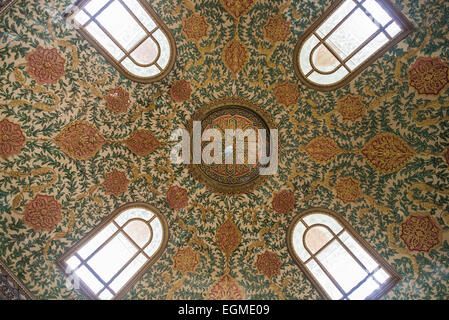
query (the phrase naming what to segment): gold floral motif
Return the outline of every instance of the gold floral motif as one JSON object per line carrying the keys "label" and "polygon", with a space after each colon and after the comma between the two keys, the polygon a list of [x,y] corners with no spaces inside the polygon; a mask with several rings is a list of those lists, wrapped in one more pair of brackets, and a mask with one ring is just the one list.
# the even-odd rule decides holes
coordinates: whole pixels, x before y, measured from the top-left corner
{"label": "gold floral motif", "polygon": [[55,227],[62,219],[62,205],[55,200],[54,196],[38,195],[36,197],[25,205],[24,217],[23,219],[24,223],[32,227],[35,232],[44,231],[52,231]]}
{"label": "gold floral motif", "polygon": [[57,145],[68,155],[73,158],[79,160],[85,160],[94,156],[102,147],[106,141],[97,130],[90,123],[83,121],[75,121],[64,127],[62,131],[58,134],[54,140]]}
{"label": "gold floral motif", "polygon": [[189,246],[185,248],[177,250],[173,258],[173,268],[181,273],[181,274],[194,273],[196,268],[199,263],[199,254]]}
{"label": "gold floral motif", "polygon": [[129,98],[129,93],[119,86],[118,88],[116,88],[110,89],[105,97],[107,108],[117,114],[126,113],[131,102]]}
{"label": "gold floral motif", "polygon": [[240,245],[241,241],[241,235],[240,231],[235,223],[234,223],[229,216],[226,221],[219,226],[216,233],[216,242],[219,247],[225,254],[227,259],[233,251]]}
{"label": "gold floral motif", "polygon": [[405,220],[401,225],[401,232],[400,237],[404,242],[409,250],[412,251],[429,252],[431,249],[440,244],[441,233],[441,229],[435,221],[429,216],[420,216],[414,215]]}
{"label": "gold floral motif", "polygon": [[55,48],[51,49],[46,49],[40,46],[38,46],[35,50],[30,53],[26,54],[27,66],[27,71],[37,80],[39,84],[51,84],[56,83],[58,79],[62,77],[65,73],[65,59],[60,56]]}
{"label": "gold floral motif", "polygon": [[257,260],[255,264],[256,267],[259,272],[271,279],[274,275],[279,275],[280,273],[280,268],[282,264],[276,253],[267,250],[262,254],[258,255]]}
{"label": "gold floral motif", "polygon": [[224,63],[227,68],[232,72],[234,76],[244,68],[249,58],[247,49],[244,45],[238,38],[234,38],[225,46],[222,57]]}
{"label": "gold floral motif", "polygon": [[166,200],[169,206],[173,209],[178,210],[183,208],[188,204],[188,200],[187,189],[176,186],[171,186],[173,187],[169,188],[166,194]]}
{"label": "gold floral motif", "polygon": [[414,151],[409,147],[407,143],[395,135],[390,133],[382,133],[377,135],[366,144],[361,151],[362,155],[366,158],[369,164],[374,168],[384,173],[392,173],[398,170],[410,160],[414,155]]}
{"label": "gold floral motif", "polygon": [[341,99],[337,101],[338,106],[337,110],[341,115],[343,119],[347,121],[355,121],[360,118],[364,115],[366,109],[365,105],[361,102],[360,96],[348,95]]}
{"label": "gold floral motif", "polygon": [[256,1],[257,0],[221,0],[221,2],[223,6],[234,18],[238,20],[239,18],[248,12]]}
{"label": "gold floral motif", "polygon": [[11,156],[15,155],[19,153],[23,147],[26,139],[22,132],[20,125],[14,123],[6,119],[0,120],[0,157],[5,159]]}
{"label": "gold floral motif", "polygon": [[289,212],[293,209],[295,202],[295,200],[294,193],[288,190],[284,190],[274,194],[272,202],[272,206],[274,210],[278,213],[283,214],[285,214]]}
{"label": "gold floral motif", "polygon": [[434,58],[430,57],[426,58],[420,56],[416,61],[411,68],[409,72],[409,84],[413,87],[421,94],[437,95],[446,85],[449,81],[449,72],[448,74],[449,67],[438,57]]}
{"label": "gold floral motif", "polygon": [[360,182],[356,180],[351,177],[347,177],[345,178],[338,178],[338,179],[335,185],[336,195],[337,193],[337,198],[341,200],[345,203],[354,202],[356,202],[359,197],[360,199],[361,193],[362,195],[360,188]]}
{"label": "gold floral motif", "polygon": [[294,84],[287,81],[283,83],[278,85],[274,91],[274,95],[277,103],[285,106],[288,107],[295,104],[300,96],[300,93],[297,85]]}
{"label": "gold floral motif", "polygon": [[150,154],[160,145],[159,141],[155,138],[153,134],[147,130],[143,129],[139,129],[134,132],[125,142],[126,145],[130,151],[137,155],[142,157],[146,156]]}
{"label": "gold floral motif", "polygon": [[327,137],[318,137],[311,140],[305,149],[310,158],[319,163],[323,164],[327,163],[335,158],[339,153],[340,155],[341,150],[334,140]]}
{"label": "gold floral motif", "polygon": [[126,192],[128,188],[129,180],[128,180],[125,172],[114,169],[113,171],[106,174],[104,180],[103,185],[106,191],[106,194],[109,195],[119,196],[122,193]]}
{"label": "gold floral motif", "polygon": [[286,21],[280,14],[274,17],[270,17],[267,23],[264,28],[265,38],[271,42],[274,43],[286,41],[287,37],[291,34],[290,27],[290,22]]}
{"label": "gold floral motif", "polygon": [[237,282],[237,281],[227,274],[226,274],[214,283],[209,290],[208,299],[213,300],[244,300],[244,293],[243,289]]}
{"label": "gold floral motif", "polygon": [[170,95],[172,99],[176,102],[183,102],[189,100],[192,92],[192,90],[189,82],[185,80],[176,80],[172,85],[170,89]]}
{"label": "gold floral motif", "polygon": [[204,17],[197,15],[193,14],[195,15],[192,15],[188,18],[183,20],[183,31],[186,36],[187,39],[191,41],[198,41],[202,38],[206,36],[208,31],[209,25]]}

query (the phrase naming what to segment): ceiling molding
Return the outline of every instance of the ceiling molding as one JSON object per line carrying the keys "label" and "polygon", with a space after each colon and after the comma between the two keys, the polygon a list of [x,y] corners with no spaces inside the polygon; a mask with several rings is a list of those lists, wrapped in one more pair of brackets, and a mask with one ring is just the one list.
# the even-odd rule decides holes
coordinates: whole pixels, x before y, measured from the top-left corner
{"label": "ceiling molding", "polygon": [[1,259],[0,262],[0,300],[36,300],[35,296],[29,291],[26,287],[12,272]]}

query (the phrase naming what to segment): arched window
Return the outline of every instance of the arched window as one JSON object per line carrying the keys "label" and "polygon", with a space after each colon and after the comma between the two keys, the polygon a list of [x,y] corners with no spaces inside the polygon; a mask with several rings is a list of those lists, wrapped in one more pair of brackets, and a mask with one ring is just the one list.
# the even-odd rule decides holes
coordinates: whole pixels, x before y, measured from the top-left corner
{"label": "arched window", "polygon": [[316,208],[307,210],[295,217],[289,227],[287,235],[287,246],[292,257],[319,292],[324,298],[336,300],[340,299],[345,300],[378,299],[396,285],[400,277],[393,268],[364,241],[348,223],[335,213],[326,209]]}
{"label": "arched window", "polygon": [[167,75],[172,68],[175,60],[175,44],[173,36],[166,26],[146,1],[140,0],[79,0],[75,4],[65,15],[67,21],[75,27],[79,32],[83,36],[102,53],[105,58],[127,78],[141,82],[150,82],[159,80]]}
{"label": "arched window", "polygon": [[316,90],[325,91],[336,89],[347,83],[366,68],[389,49],[403,39],[413,30],[413,26],[401,12],[388,0],[336,0],[315,23],[310,26],[300,38],[294,50],[293,62],[295,71],[299,78],[308,86]]}
{"label": "arched window", "polygon": [[67,252],[58,260],[58,264],[69,277],[74,286],[79,285],[80,289],[91,298],[105,300],[121,298],[162,254],[166,247],[168,239],[168,229],[166,220],[154,207],[143,203],[131,203],[118,208],[111,216]]}

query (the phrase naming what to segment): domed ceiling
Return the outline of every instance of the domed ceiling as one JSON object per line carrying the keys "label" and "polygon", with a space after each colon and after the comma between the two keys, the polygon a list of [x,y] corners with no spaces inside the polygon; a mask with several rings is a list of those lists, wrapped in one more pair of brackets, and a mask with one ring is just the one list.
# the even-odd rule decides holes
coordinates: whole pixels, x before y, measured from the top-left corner
{"label": "domed ceiling", "polygon": [[[346,219],[403,278],[386,299],[447,299],[449,292],[449,207],[449,92],[448,88],[449,38],[448,33],[449,1],[393,1],[417,29],[342,89],[323,93],[307,88],[295,76],[292,60],[294,46],[304,30],[322,14],[332,1],[222,0],[151,1],[152,6],[174,35],[177,49],[176,63],[172,71],[161,81],[145,84],[127,80],[60,17],[71,1],[20,0],[0,17],[0,78],[0,257],[38,299],[84,299],[83,294],[65,287],[65,277],[55,264],[56,260],[118,207],[128,202],[141,201],[159,208],[168,221],[170,237],[166,251],[127,295],[126,299],[320,299],[319,295],[289,255],[286,244],[286,230],[295,215],[307,208],[322,207],[333,210]],[[184,126],[197,111],[214,101],[239,96],[257,105],[267,113],[279,130],[280,160],[278,173],[268,177],[251,192],[228,195],[218,193],[194,178],[187,166],[171,164],[168,157],[172,144],[169,140],[172,130]]]}

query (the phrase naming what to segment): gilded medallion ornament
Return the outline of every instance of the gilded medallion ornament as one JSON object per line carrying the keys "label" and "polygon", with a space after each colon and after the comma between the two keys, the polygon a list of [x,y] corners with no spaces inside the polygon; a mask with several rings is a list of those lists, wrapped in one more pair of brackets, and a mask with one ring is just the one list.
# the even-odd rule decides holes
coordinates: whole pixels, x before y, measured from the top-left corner
{"label": "gilded medallion ornament", "polygon": [[284,191],[277,192],[274,194],[272,202],[272,206],[274,210],[278,213],[283,214],[290,212],[293,208],[295,204],[295,200],[294,193],[288,190],[282,190]]}
{"label": "gilded medallion ornament", "polygon": [[310,141],[306,147],[305,150],[310,158],[317,162],[321,164],[325,164],[334,159],[337,155],[341,153],[341,150],[335,141],[330,138],[326,137],[318,137]]}
{"label": "gilded medallion ornament", "polygon": [[241,16],[245,14],[249,11],[256,1],[257,0],[221,0],[222,6],[235,18],[233,19],[239,20]]}
{"label": "gilded medallion ornament", "polygon": [[274,44],[280,42],[286,41],[291,32],[290,29],[290,22],[286,21],[280,14],[274,17],[270,17],[267,23],[264,28],[264,33],[266,39]]}
{"label": "gilded medallion ornament", "polygon": [[202,38],[207,36],[209,25],[204,17],[197,15],[193,14],[195,15],[192,15],[188,18],[183,20],[183,29],[182,29],[188,40],[196,42],[198,41]]}
{"label": "gilded medallion ornament", "polygon": [[213,300],[244,300],[244,291],[243,289],[234,278],[227,274],[226,274],[215,282],[211,287],[208,294],[208,299]]}
{"label": "gilded medallion ornament", "polygon": [[240,231],[235,223],[234,223],[229,216],[226,221],[221,224],[217,230],[215,239],[218,246],[224,253],[228,259],[233,251],[237,249],[241,242],[241,235]]}
{"label": "gilded medallion ornament", "polygon": [[190,246],[182,249],[178,248],[173,258],[173,268],[181,273],[181,274],[194,273],[196,268],[199,263],[199,253],[193,250]]}
{"label": "gilded medallion ornament", "polygon": [[[201,124],[201,132],[210,129],[218,130],[222,136],[221,148],[223,153],[220,163],[205,164],[202,158],[200,163],[196,164],[191,161],[189,168],[193,176],[197,179],[204,185],[216,192],[227,194],[245,193],[250,192],[264,181],[268,177],[265,175],[260,175],[258,171],[266,166],[259,163],[257,153],[256,155],[245,145],[244,150],[236,150],[236,139],[233,139],[232,145],[226,145],[225,134],[226,130],[254,130],[256,137],[260,129],[266,130],[267,143],[264,145],[267,156],[270,156],[270,129],[274,129],[274,125],[271,120],[269,115],[258,106],[247,100],[235,97],[222,99],[211,103],[194,114],[187,125],[192,136],[193,121],[199,121]],[[237,164],[237,154],[243,154],[244,158],[243,164]],[[233,160],[232,163],[226,163],[226,156],[232,155]],[[204,140],[201,144],[202,151],[210,142]],[[256,158],[256,161],[249,161],[250,157],[252,159]]]}
{"label": "gilded medallion ornament", "polygon": [[365,112],[366,107],[362,102],[360,96],[347,95],[337,101],[338,106],[336,111],[339,112],[344,120],[349,121],[355,121],[363,116]]}
{"label": "gilded medallion ornament", "polygon": [[239,72],[244,68],[247,63],[249,59],[248,51],[243,43],[236,37],[229,42],[225,47],[223,51],[222,57],[224,65],[231,71],[235,78]]}
{"label": "gilded medallion ornament", "polygon": [[125,172],[114,169],[113,171],[105,174],[105,176],[103,184],[102,184],[105,189],[107,195],[111,195],[118,196],[123,193],[127,191],[129,182],[129,180],[128,180]]}
{"label": "gilded medallion ornament", "polygon": [[52,196],[41,195],[37,195],[36,197],[25,205],[24,216],[23,220],[25,224],[29,225],[33,228],[35,232],[44,231],[52,231],[55,227],[62,219],[62,205]]}
{"label": "gilded medallion ornament", "polygon": [[442,61],[439,57],[432,58],[432,57],[425,58],[420,56],[413,65],[409,71],[409,81],[410,85],[416,89],[418,93],[423,94],[435,95],[439,94],[442,89],[446,86],[449,81],[449,68],[447,64]]}
{"label": "gilded medallion ornament", "polygon": [[276,99],[276,103],[283,105],[287,107],[291,106],[297,103],[298,98],[300,97],[300,93],[297,85],[294,84],[288,81],[286,81],[283,83],[278,85],[274,91],[273,93]]}
{"label": "gilded medallion ornament", "polygon": [[402,139],[391,133],[381,133],[372,138],[362,149],[361,153],[372,167],[377,170],[386,174],[395,172],[407,163],[414,155],[413,149]]}
{"label": "gilded medallion ornament", "polygon": [[172,85],[170,89],[170,95],[172,99],[176,102],[183,102],[189,100],[191,95],[192,91],[190,84],[187,80],[176,80]]}
{"label": "gilded medallion ornament", "polygon": [[282,263],[276,253],[266,250],[265,252],[257,256],[257,259],[255,265],[258,271],[262,274],[266,276],[271,279],[272,277],[276,275],[280,275],[280,269],[282,265]]}
{"label": "gilded medallion ornament", "polygon": [[108,109],[117,114],[126,113],[131,102],[129,98],[129,93],[119,86],[118,88],[116,88],[110,89],[105,97],[107,109]]}
{"label": "gilded medallion ornament", "polygon": [[138,156],[142,156],[143,157],[148,155],[152,153],[160,144],[159,142],[150,131],[143,129],[139,129],[134,132],[126,139],[125,143],[129,150]]}
{"label": "gilded medallion ornament", "polygon": [[25,143],[26,139],[22,132],[20,125],[14,123],[6,119],[0,120],[0,157],[5,159],[11,156],[18,154],[22,149]]}
{"label": "gilded medallion ornament", "polygon": [[89,123],[84,121],[76,121],[66,125],[60,133],[56,137],[54,141],[67,155],[74,159],[81,160],[85,160],[94,156],[102,147],[106,141],[98,131],[98,130]]}
{"label": "gilded medallion ornament", "polygon": [[167,190],[166,195],[166,200],[169,206],[173,209],[178,210],[184,208],[188,203],[188,199],[187,190],[184,188],[177,186],[172,186]]}
{"label": "gilded medallion ornament", "polygon": [[360,188],[360,182],[356,180],[351,177],[344,178],[338,178],[338,179],[334,187],[336,191],[337,198],[341,200],[345,203],[356,202],[358,198],[360,198],[362,194]]}
{"label": "gilded medallion ornament", "polygon": [[441,243],[441,229],[435,221],[429,216],[423,216],[413,215],[410,217],[401,224],[401,232],[400,237],[404,242],[410,251],[429,252],[433,248]]}
{"label": "gilded medallion ornament", "polygon": [[51,49],[46,49],[40,46],[39,45],[36,49],[26,55],[27,65],[27,72],[31,75],[37,80],[39,84],[51,84],[56,83],[58,79],[62,77],[65,73],[65,59],[61,57],[55,48]]}

